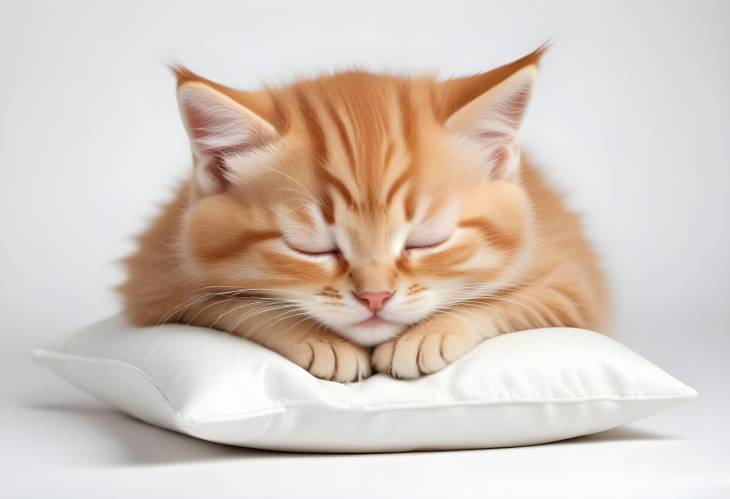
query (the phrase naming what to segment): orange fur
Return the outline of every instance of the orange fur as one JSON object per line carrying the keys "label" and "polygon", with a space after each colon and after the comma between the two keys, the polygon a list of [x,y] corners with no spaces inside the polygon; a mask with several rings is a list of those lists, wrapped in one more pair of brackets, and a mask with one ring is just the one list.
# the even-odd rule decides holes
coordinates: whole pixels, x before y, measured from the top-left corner
{"label": "orange fur", "polygon": [[[530,69],[538,64],[543,48],[519,60],[483,74],[441,82],[428,78],[404,78],[360,72],[340,73],[255,92],[238,91],[207,80],[183,68],[176,68],[179,98],[193,146],[195,168],[192,177],[139,240],[139,250],[126,260],[129,278],[120,288],[128,318],[140,325],[171,321],[212,327],[250,338],[284,355],[322,378],[351,381],[371,374],[370,366],[398,377],[413,377],[440,369],[483,340],[497,334],[535,327],[568,326],[602,329],[606,317],[607,299],[597,259],[582,235],[579,221],[523,158],[514,137],[529,96]],[[374,317],[361,296],[385,291],[393,294]],[[213,103],[209,111],[195,109],[196,98]]]}

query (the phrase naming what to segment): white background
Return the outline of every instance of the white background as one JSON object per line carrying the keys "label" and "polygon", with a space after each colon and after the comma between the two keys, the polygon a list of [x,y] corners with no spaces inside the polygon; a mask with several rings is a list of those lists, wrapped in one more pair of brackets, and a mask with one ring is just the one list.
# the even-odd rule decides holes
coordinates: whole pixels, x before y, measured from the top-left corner
{"label": "white background", "polygon": [[[194,496],[215,486],[233,494],[274,495],[291,490],[361,495],[400,490],[407,496],[482,495],[487,489],[505,496],[523,490],[560,495],[566,486],[606,479],[595,494],[708,496],[730,486],[718,471],[730,471],[728,413],[730,285],[730,1],[588,2],[575,1],[309,2],[178,1],[156,2],[1,2],[0,7],[0,353],[1,427],[0,482],[19,496],[53,492],[73,496],[152,491]],[[119,310],[112,288],[123,279],[114,261],[132,250],[131,235],[140,231],[189,168],[187,142],[175,108],[174,82],[164,65],[178,61],[215,80],[244,88],[351,66],[407,72],[435,71],[444,76],[478,72],[519,57],[552,38],[525,127],[525,147],[582,214],[610,275],[616,307],[615,329],[622,341],[700,391],[700,400],[666,415],[653,417],[630,429],[560,445],[495,451],[367,457],[305,457],[258,453],[197,442],[131,421],[77,394],[27,361],[29,349]]]}

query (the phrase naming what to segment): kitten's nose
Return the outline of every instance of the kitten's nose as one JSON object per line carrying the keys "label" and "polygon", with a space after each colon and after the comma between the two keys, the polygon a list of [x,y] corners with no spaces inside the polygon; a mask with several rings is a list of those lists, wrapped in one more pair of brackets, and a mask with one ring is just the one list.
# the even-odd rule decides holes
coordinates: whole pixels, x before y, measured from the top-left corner
{"label": "kitten's nose", "polygon": [[368,307],[370,311],[375,312],[383,308],[385,304],[392,296],[394,292],[383,291],[378,292],[353,292],[353,295],[360,301]]}

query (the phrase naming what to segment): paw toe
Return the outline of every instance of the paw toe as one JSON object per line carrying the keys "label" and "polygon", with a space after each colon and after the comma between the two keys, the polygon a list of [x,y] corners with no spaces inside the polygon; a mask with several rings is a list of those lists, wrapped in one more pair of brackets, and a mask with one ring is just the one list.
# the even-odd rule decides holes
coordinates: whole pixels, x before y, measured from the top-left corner
{"label": "paw toe", "polygon": [[470,341],[464,337],[451,334],[447,334],[443,338],[440,351],[442,357],[446,363],[451,363],[466,353],[476,342]]}
{"label": "paw toe", "polygon": [[430,335],[425,337],[418,353],[418,367],[421,373],[428,374],[442,370],[448,364],[442,356],[442,342],[446,339],[439,335]]}
{"label": "paw toe", "polygon": [[406,334],[399,339],[395,345],[392,364],[391,373],[394,377],[405,379],[411,379],[419,377],[421,373],[418,366],[418,353],[422,342],[424,338],[419,335],[412,335]]}
{"label": "paw toe", "polygon": [[358,347],[343,343],[336,350],[336,371],[333,379],[342,383],[358,381],[367,377],[371,374],[368,356],[366,352]]}
{"label": "paw toe", "polygon": [[334,377],[336,370],[336,363],[334,347],[333,345],[328,343],[317,342],[310,344],[313,351],[313,357],[309,369],[310,373],[319,378],[329,380]]}
{"label": "paw toe", "polygon": [[380,344],[375,347],[371,359],[371,363],[374,369],[380,373],[389,374],[391,373],[393,353],[395,345],[395,341],[391,340]]}

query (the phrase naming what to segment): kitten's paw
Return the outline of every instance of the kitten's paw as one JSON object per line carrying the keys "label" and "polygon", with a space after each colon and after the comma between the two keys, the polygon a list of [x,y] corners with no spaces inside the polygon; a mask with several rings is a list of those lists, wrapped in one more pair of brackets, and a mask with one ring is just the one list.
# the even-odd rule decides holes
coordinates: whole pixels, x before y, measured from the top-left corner
{"label": "kitten's paw", "polygon": [[360,346],[351,343],[338,337],[328,337],[314,337],[306,339],[297,345],[297,351],[287,356],[293,361],[307,370],[313,375],[319,378],[343,383],[359,381],[368,377],[372,374],[368,350]]}
{"label": "kitten's paw", "polygon": [[379,372],[387,374],[397,378],[409,379],[439,371],[470,350],[482,340],[467,322],[461,320],[434,318],[433,320],[415,325],[398,337],[380,344],[375,347],[371,358],[373,367]]}

